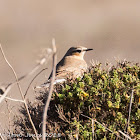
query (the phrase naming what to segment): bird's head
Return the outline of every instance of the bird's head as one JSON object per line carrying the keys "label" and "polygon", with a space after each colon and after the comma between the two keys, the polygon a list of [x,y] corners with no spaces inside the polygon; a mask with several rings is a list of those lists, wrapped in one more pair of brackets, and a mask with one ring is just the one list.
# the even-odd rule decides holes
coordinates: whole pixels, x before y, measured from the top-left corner
{"label": "bird's head", "polygon": [[94,49],[89,49],[85,47],[81,46],[76,46],[78,47],[71,47],[67,52],[65,56],[71,56],[81,59],[83,59],[85,52],[88,51],[92,50]]}

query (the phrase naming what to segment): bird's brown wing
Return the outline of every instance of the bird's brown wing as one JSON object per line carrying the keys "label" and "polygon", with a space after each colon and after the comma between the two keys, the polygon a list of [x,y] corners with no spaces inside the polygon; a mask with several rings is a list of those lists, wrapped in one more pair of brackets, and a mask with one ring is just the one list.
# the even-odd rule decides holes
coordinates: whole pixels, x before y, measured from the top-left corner
{"label": "bird's brown wing", "polygon": [[87,69],[87,65],[85,61],[83,60],[76,59],[69,57],[65,58],[65,61],[63,62],[60,61],[60,62],[57,67],[56,72],[56,76],[59,77],[67,77],[69,73],[70,74],[71,74],[75,77],[76,77],[80,76],[83,72],[84,71]]}
{"label": "bird's brown wing", "polygon": [[[67,58],[63,59],[57,64],[56,69],[56,77],[60,78],[64,78],[66,77],[70,74],[71,74],[76,77],[80,76],[83,72],[84,71],[87,69],[87,65],[85,61],[83,60],[76,59],[71,57],[65,57]],[[49,77],[49,79],[51,78],[52,74],[52,72]]]}

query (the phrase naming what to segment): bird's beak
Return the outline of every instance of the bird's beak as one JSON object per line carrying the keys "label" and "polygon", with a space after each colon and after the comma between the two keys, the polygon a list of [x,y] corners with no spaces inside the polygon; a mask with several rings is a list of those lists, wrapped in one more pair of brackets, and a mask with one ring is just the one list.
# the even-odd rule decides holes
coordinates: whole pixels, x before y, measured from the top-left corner
{"label": "bird's beak", "polygon": [[94,49],[92,49],[87,49],[84,51],[90,51]]}

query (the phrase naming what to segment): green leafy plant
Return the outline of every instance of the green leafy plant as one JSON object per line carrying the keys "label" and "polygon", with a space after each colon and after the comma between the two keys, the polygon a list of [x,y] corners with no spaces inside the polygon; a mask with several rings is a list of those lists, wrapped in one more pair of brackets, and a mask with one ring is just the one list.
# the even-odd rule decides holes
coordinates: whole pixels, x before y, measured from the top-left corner
{"label": "green leafy plant", "polygon": [[[92,139],[93,135],[93,128],[94,130],[94,138],[103,140],[110,139],[114,140],[118,137],[119,140],[125,137],[119,133],[119,129],[125,134],[127,130],[128,135],[132,138],[140,139],[140,68],[138,64],[132,64],[128,62],[120,62],[116,66],[112,66],[110,70],[101,68],[101,64],[99,65],[91,66],[82,78],[72,79],[67,79],[66,83],[55,85],[54,90],[48,114],[47,128],[46,132],[61,133],[61,139],[75,139],[77,138],[82,139]],[[45,103],[47,99],[48,91],[40,91],[40,92],[36,98],[36,104],[29,103],[29,109],[34,123],[39,133],[41,133],[42,118],[43,110]],[[33,133],[33,131],[26,114],[24,107],[22,107],[20,111],[23,116],[15,120],[15,132],[21,131],[24,134],[29,133]],[[132,90],[134,91],[130,121],[129,125],[127,124],[128,120],[129,107]],[[102,125],[95,122],[93,126],[91,119],[101,123]],[[89,118],[82,116],[84,115],[89,117]]]}

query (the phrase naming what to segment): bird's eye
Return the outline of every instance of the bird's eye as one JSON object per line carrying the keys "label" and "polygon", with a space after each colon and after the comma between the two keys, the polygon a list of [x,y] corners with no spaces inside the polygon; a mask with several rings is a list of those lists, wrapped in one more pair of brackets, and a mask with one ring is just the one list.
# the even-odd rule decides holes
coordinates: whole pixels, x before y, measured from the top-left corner
{"label": "bird's eye", "polygon": [[77,50],[78,53],[81,53],[81,50]]}

